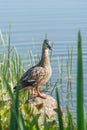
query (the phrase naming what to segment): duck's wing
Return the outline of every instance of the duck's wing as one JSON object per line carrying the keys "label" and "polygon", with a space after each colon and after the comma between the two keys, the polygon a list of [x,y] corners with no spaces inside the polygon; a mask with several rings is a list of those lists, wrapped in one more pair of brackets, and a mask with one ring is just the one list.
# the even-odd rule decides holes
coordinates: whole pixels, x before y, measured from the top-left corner
{"label": "duck's wing", "polygon": [[41,80],[45,77],[46,73],[45,69],[43,67],[37,66],[38,67],[34,67],[29,70],[25,73],[21,79],[21,80],[22,83],[27,82],[28,82],[33,85],[30,86],[36,85],[34,84],[38,84],[36,83],[41,81],[39,80]]}
{"label": "duck's wing", "polygon": [[[37,87],[37,83],[38,85],[40,81],[45,77],[46,73],[45,69],[44,68],[39,66],[36,66],[31,68],[26,72],[25,72],[23,76],[21,78],[18,83],[19,85],[20,87],[21,85],[20,89],[23,89],[30,86],[31,87],[32,85],[32,87],[36,85]],[[16,86],[15,85],[14,90],[16,90]]]}
{"label": "duck's wing", "polygon": [[31,74],[31,70],[32,71],[34,67],[33,67],[29,69],[23,74],[23,75],[19,81],[18,81],[16,86],[13,88],[13,89],[15,93],[17,86],[20,91],[23,87],[29,86],[33,86],[33,82],[34,83],[36,82],[33,80],[28,80],[28,75]]}

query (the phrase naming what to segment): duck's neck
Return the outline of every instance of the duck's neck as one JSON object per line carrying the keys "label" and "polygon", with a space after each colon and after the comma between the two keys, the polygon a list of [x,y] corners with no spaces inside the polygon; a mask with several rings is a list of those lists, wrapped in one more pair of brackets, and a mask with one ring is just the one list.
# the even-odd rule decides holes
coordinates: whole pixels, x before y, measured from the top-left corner
{"label": "duck's neck", "polygon": [[41,62],[41,66],[46,67],[46,66],[50,66],[50,59],[48,49],[42,49],[42,53]]}

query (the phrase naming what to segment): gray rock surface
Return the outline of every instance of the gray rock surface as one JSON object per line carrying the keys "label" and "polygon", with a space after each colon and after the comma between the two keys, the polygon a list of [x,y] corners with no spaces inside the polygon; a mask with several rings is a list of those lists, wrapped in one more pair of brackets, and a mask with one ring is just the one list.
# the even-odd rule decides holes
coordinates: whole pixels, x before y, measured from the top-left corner
{"label": "gray rock surface", "polygon": [[54,116],[56,117],[57,115],[56,108],[57,110],[57,102],[52,96],[48,95],[46,95],[46,99],[43,99],[39,97],[32,97],[29,101],[29,102],[32,108],[33,107],[34,109],[34,106],[36,110],[36,114],[39,114],[40,115],[39,120],[39,124],[43,124],[44,120],[44,112],[46,114],[47,120],[50,120],[48,121],[53,120],[55,120],[51,117]]}

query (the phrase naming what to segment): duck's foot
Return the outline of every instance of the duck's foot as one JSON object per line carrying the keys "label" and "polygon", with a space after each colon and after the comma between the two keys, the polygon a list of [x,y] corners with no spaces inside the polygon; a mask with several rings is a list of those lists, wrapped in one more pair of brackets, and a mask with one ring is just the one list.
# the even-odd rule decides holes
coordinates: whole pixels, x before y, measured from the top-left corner
{"label": "duck's foot", "polygon": [[32,94],[34,95],[38,95],[38,94],[35,88],[32,89]]}
{"label": "duck's foot", "polygon": [[42,94],[38,89],[37,91],[34,87],[32,90],[32,94],[35,95],[36,95],[41,98],[44,99],[46,99],[46,95]]}
{"label": "duck's foot", "polygon": [[46,95],[44,95],[38,90],[37,89],[38,97],[39,97],[43,99],[46,99]]}

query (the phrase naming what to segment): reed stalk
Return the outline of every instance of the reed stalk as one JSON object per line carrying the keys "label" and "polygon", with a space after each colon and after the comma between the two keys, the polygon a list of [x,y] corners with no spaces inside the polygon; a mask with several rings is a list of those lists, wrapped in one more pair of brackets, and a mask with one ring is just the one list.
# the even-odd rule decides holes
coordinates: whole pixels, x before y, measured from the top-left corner
{"label": "reed stalk", "polygon": [[78,130],[86,130],[85,113],[84,108],[84,87],[83,72],[83,65],[82,50],[82,37],[80,31],[78,33],[78,48],[77,63],[77,126]]}
{"label": "reed stalk", "polygon": [[58,114],[59,125],[59,129],[62,130],[64,130],[63,119],[62,118],[62,114],[60,106],[59,94],[58,93],[58,88],[56,88],[56,94],[57,102]]}

